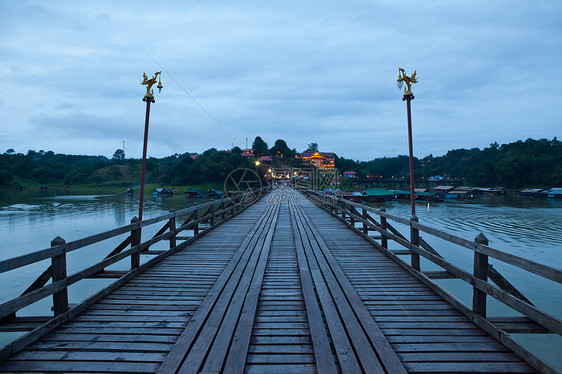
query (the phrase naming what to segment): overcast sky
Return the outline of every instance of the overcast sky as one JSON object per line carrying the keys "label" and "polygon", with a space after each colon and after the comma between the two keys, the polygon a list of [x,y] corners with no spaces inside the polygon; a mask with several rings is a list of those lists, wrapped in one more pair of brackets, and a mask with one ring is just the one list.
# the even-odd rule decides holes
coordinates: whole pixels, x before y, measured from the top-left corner
{"label": "overcast sky", "polygon": [[144,87],[139,84],[143,71],[150,75],[162,69],[164,89],[151,108],[149,156],[160,157],[183,152],[201,152],[212,147],[223,149],[250,144],[258,134],[271,146],[277,138],[285,139],[290,147],[302,152],[311,141],[320,144],[320,150],[359,160],[408,153],[406,107],[396,86],[397,66],[403,66],[410,75],[415,69],[420,82],[412,88],[416,98],[412,103],[415,156],[440,155],[453,148],[485,147],[496,140],[499,144],[530,138],[552,138],[561,135],[562,95],[562,1],[548,1],[294,1],[272,2],[164,1],[0,1],[0,153],[11,147],[20,153],[32,149],[77,154],[112,155],[124,140],[127,157],[141,157],[145,110]]}

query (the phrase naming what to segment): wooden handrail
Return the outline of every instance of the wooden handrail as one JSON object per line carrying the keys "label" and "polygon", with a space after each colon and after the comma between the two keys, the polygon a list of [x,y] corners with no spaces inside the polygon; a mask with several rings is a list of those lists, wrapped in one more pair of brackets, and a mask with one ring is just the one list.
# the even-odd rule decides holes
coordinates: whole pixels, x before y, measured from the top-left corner
{"label": "wooden handrail", "polygon": [[[436,236],[440,238],[473,250],[476,256],[485,256],[482,258],[478,257],[478,266],[475,266],[475,275],[471,274],[450,263],[444,259],[432,248],[430,250],[425,248],[421,241],[417,241],[415,236],[409,241],[394,228],[390,233],[374,220],[365,219],[359,212],[357,207],[377,213],[381,218],[394,220],[409,226],[411,230],[420,230],[431,234],[435,232],[445,234],[439,231],[420,224],[414,220],[395,220],[393,216],[370,207],[348,201],[343,199],[330,196],[330,200],[335,198],[336,203],[325,201],[320,204],[335,210],[332,214],[341,219],[350,227],[362,234],[364,228],[359,228],[345,220],[345,215],[349,215],[352,222],[358,221],[369,229],[381,233],[383,238],[391,239],[404,247],[409,249],[411,253],[417,256],[422,256],[441,267],[458,278],[463,280],[473,287],[475,295],[473,303],[474,313],[485,318],[485,295],[489,295],[515,310],[523,314],[550,331],[562,335],[562,321],[555,317],[538,309],[524,298],[490,284],[487,280],[489,265],[487,261],[487,255],[512,264],[522,269],[528,270],[544,278],[558,281],[560,270],[528,261],[524,266],[518,266],[519,262],[512,258],[520,258],[514,255],[504,256],[509,254],[488,247],[485,237],[471,242],[463,239],[460,245],[457,241],[447,239],[453,238],[462,239],[448,234]],[[391,251],[377,243],[378,248],[387,252],[397,260],[401,261]],[[533,268],[529,263],[548,268],[548,272]],[[418,260],[409,265],[418,272],[423,274],[415,265],[419,264]],[[304,190],[305,194],[321,195],[316,191]],[[484,247],[490,251],[483,253],[480,247]],[[338,210],[342,212],[343,218],[336,214]],[[389,228],[389,224],[385,222],[385,228]],[[349,205],[354,209],[345,209]]]}
{"label": "wooden handrail", "polygon": [[[136,229],[151,225],[158,222],[171,219],[170,218],[188,214],[198,210],[207,208],[213,206],[223,204],[225,201],[218,200],[190,207],[157,217],[141,221],[80,239],[26,254],[5,260],[0,261],[0,273],[6,272],[12,270],[37,262],[79,249],[86,246],[114,237],[121,234],[128,233]],[[244,195],[240,195],[230,199],[236,201],[241,199]]]}
{"label": "wooden handrail", "polygon": [[[530,260],[492,248],[486,245],[473,242],[462,238],[430,227],[416,222],[410,222],[410,220],[394,216],[371,207],[333,196],[328,196],[340,203],[357,208],[363,209],[399,223],[409,226],[424,232],[471,250],[488,256],[528,271],[536,274],[540,276],[554,281],[558,283],[562,283],[562,270],[558,269]],[[304,193],[310,193],[319,196],[327,196],[315,191],[308,190]],[[348,209],[346,214],[351,214]]]}
{"label": "wooden handrail", "polygon": [[[53,247],[0,262],[0,273],[11,270],[40,261],[51,258],[53,263],[23,294],[0,305],[0,320],[6,321],[14,318],[16,311],[48,296],[53,295],[55,306],[55,316],[65,313],[68,308],[68,302],[66,294],[67,287],[81,280],[102,272],[105,268],[131,255],[131,271],[140,266],[140,252],[147,250],[150,246],[163,240],[170,240],[170,249],[174,248],[177,234],[193,227],[197,227],[202,220],[211,220],[220,215],[220,220],[212,225],[205,232],[220,224],[231,216],[235,215],[240,211],[235,208],[244,195],[240,195],[230,199],[229,203],[219,200],[168,213],[158,217],[143,221],[132,220],[131,224],[72,242],[65,243],[63,239],[57,237],[52,243]],[[74,274],[66,275],[66,253],[125,233],[130,235],[101,261]],[[142,228],[165,220],[168,221],[152,238],[142,243],[138,241],[138,231]],[[176,217],[190,214],[190,218],[183,224],[176,228]],[[200,216],[196,220],[198,210],[208,208],[208,214]],[[45,285],[52,276],[53,283]],[[200,235],[198,228],[193,235]],[[217,204],[222,209],[213,209]],[[131,248],[125,249],[129,243]]]}

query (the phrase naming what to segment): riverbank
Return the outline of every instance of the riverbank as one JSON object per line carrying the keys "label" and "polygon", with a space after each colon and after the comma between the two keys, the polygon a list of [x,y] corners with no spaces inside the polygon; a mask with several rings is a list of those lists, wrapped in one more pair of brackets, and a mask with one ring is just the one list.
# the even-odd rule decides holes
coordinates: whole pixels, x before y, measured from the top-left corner
{"label": "riverbank", "polygon": [[[16,203],[24,203],[38,197],[44,197],[63,196],[68,195],[72,196],[77,195],[121,195],[125,194],[125,190],[132,186],[128,185],[103,183],[101,184],[79,184],[75,185],[53,184],[42,185],[35,183],[31,184],[26,184],[24,188],[20,189],[15,186],[6,186],[0,187],[0,206],[7,206]],[[151,196],[155,188],[168,188],[174,191],[174,196],[184,198],[184,191],[194,188],[204,192],[210,189],[224,190],[224,185],[217,183],[205,183],[207,184],[177,186],[173,186],[157,184],[145,184],[145,199]],[[131,187],[135,190],[131,196],[138,198],[140,190],[140,186],[136,185]]]}

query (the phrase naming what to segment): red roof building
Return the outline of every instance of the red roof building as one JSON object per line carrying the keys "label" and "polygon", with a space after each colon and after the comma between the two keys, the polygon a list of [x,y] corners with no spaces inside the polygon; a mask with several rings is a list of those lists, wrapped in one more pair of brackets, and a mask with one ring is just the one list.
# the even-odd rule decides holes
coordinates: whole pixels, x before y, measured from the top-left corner
{"label": "red roof building", "polygon": [[272,162],[272,158],[268,156],[263,156],[259,157],[258,161],[261,163],[270,163]]}
{"label": "red roof building", "polygon": [[254,150],[252,149],[243,149],[241,155],[241,156],[248,157],[254,157]]}

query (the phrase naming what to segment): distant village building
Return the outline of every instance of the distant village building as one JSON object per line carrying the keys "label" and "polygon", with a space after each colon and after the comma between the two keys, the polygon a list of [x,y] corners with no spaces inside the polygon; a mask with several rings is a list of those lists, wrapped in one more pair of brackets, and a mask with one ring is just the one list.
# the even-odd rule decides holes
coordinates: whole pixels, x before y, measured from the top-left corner
{"label": "distant village building", "polygon": [[252,149],[243,149],[241,155],[241,156],[246,157],[254,157],[254,150]]}
{"label": "distant village building", "polygon": [[268,156],[262,156],[257,160],[262,164],[268,164],[272,163],[272,158]]}
{"label": "distant village building", "polygon": [[335,157],[336,157],[335,153],[327,152],[305,152],[297,155],[296,157],[303,160],[303,164],[308,165],[314,166],[318,168],[327,170],[331,170],[335,169]]}
{"label": "distant village building", "polygon": [[342,173],[342,176],[345,178],[356,178],[357,176],[357,174],[355,172],[351,171],[346,171]]}
{"label": "distant village building", "polygon": [[199,156],[195,154],[194,155],[190,155],[189,157],[194,160],[198,158]]}

